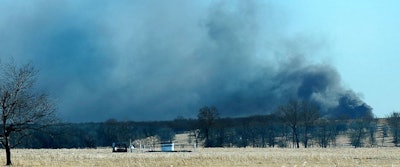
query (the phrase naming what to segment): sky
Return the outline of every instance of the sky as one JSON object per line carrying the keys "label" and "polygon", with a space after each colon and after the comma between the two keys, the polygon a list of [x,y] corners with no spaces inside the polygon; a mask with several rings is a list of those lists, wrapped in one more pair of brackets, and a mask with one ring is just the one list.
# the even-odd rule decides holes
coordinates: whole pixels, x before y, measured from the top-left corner
{"label": "sky", "polygon": [[384,117],[400,109],[397,97],[400,93],[400,80],[397,76],[400,49],[396,44],[400,43],[400,11],[396,10],[400,1],[343,1],[292,0],[284,1],[227,1],[212,0],[206,1],[164,0],[144,1],[112,1],[92,0],[82,1],[68,0],[50,1],[46,0],[24,1],[0,0],[0,58],[2,63],[12,59],[21,64],[30,62],[40,71],[36,89],[47,91],[57,104],[59,115],[64,121],[73,122],[104,121],[111,118],[122,120],[170,120],[179,116],[194,118],[202,106],[216,106],[222,116],[241,116],[272,113],[280,105],[295,97],[316,102],[327,116],[351,113],[364,113],[370,110],[378,117]]}
{"label": "sky", "polygon": [[282,6],[287,7],[286,10],[291,22],[288,27],[295,33],[311,33],[320,35],[329,40],[330,50],[332,53],[330,59],[339,72],[345,85],[352,88],[362,96],[364,100],[374,108],[375,116],[382,117],[388,116],[391,112],[400,110],[400,104],[398,100],[400,79],[396,75],[400,69],[396,62],[400,62],[399,52],[400,34],[398,30],[400,27],[400,20],[396,18],[400,15],[400,11],[396,9],[400,2],[396,0],[372,1],[360,1],[362,0],[348,1],[341,0],[337,1],[286,1]]}

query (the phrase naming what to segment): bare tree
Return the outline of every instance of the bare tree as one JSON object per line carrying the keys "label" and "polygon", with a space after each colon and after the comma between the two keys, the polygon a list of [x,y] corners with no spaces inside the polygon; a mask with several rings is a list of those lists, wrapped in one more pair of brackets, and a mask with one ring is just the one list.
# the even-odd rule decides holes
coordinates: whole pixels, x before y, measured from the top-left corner
{"label": "bare tree", "polygon": [[320,118],[320,114],[316,105],[315,105],[310,102],[306,101],[302,101],[301,105],[302,107],[301,115],[302,119],[302,125],[304,129],[303,134],[303,143],[305,148],[307,148],[309,144],[310,136],[312,128],[314,128],[315,125],[317,120]]}
{"label": "bare tree", "polygon": [[198,120],[200,132],[200,137],[203,139],[205,139],[205,147],[209,147],[214,146],[214,144],[212,138],[214,138],[214,136],[212,136],[212,130],[214,130],[218,119],[219,119],[219,115],[217,109],[214,107],[207,107],[207,106],[200,109],[198,115]]}
{"label": "bare tree", "polygon": [[[36,80],[37,72],[31,64],[27,64],[20,66],[18,66],[13,63],[2,64],[0,74],[0,91],[1,123],[2,123],[0,135],[0,141],[6,152],[6,165],[12,165],[11,158],[11,149],[20,144],[23,138],[29,135],[30,130],[40,130],[54,123],[56,119],[55,114],[55,108],[46,94],[39,92],[33,87]],[[17,138],[13,138],[12,143],[10,138],[11,134],[16,134]]]}
{"label": "bare tree", "polygon": [[368,128],[371,123],[372,119],[368,117],[367,117],[363,119],[353,120],[355,121],[350,124],[349,139],[350,137],[350,144],[356,148],[361,147],[364,145],[364,141],[367,136],[368,138]]}
{"label": "bare tree", "polygon": [[367,124],[368,138],[369,143],[371,147],[375,146],[376,144],[377,146],[376,133],[378,129],[378,119],[372,118],[365,118],[368,119],[369,124]]}
{"label": "bare tree", "polygon": [[306,101],[292,100],[288,104],[280,106],[278,109],[278,113],[285,123],[289,126],[292,131],[292,138],[293,146],[299,148],[300,136],[302,133],[302,140],[306,149],[309,144],[309,141],[311,137],[311,131],[314,127],[316,122],[320,117],[320,115],[317,106],[316,106],[310,102]]}
{"label": "bare tree", "polygon": [[383,126],[382,124],[381,131],[382,139],[381,144],[382,142],[382,147],[383,147],[385,142],[385,138],[388,137],[388,129],[389,129],[387,125],[385,123]]}
{"label": "bare tree", "polygon": [[293,146],[296,146],[297,148],[301,147],[299,145],[299,134],[298,130],[301,119],[301,103],[298,101],[291,101],[286,105],[279,106],[278,111],[285,123],[287,123],[290,128],[292,131],[292,140]]}
{"label": "bare tree", "polygon": [[393,136],[393,142],[397,148],[399,143],[400,127],[400,112],[394,112],[387,118],[388,124],[389,126]]}
{"label": "bare tree", "polygon": [[326,148],[328,146],[329,142],[329,137],[330,121],[326,119],[319,119],[317,123],[317,130],[315,135],[316,137],[317,143],[318,143],[320,147]]}

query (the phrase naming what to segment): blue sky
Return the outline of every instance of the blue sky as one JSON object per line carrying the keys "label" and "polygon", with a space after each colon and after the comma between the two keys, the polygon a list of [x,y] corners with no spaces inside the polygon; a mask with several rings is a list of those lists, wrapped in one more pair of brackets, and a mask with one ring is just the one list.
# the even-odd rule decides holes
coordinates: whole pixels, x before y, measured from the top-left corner
{"label": "blue sky", "polygon": [[400,82],[398,75],[400,68],[399,64],[400,60],[400,18],[399,1],[395,0],[385,0],[381,1],[369,0],[361,0],[347,1],[343,0],[327,1],[310,0],[302,1],[294,1],[274,1],[271,3],[277,3],[284,7],[287,16],[289,20],[287,26],[290,32],[294,34],[303,33],[321,37],[328,41],[329,52],[327,58],[335,65],[341,76],[343,84],[351,88],[362,95],[363,99],[374,108],[374,113],[379,117],[388,116],[391,112],[400,110],[399,96],[400,92],[399,86]]}

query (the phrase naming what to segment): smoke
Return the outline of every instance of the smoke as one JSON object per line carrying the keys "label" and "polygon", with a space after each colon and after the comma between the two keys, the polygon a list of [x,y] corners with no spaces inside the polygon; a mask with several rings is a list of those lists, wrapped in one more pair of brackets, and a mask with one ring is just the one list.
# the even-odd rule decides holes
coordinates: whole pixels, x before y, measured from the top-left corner
{"label": "smoke", "polygon": [[41,88],[46,90],[57,99],[60,115],[67,121],[103,121],[110,118],[122,120],[159,120],[172,119],[178,116],[195,117],[199,108],[205,105],[215,105],[222,116],[240,116],[273,113],[277,106],[285,103],[290,99],[297,98],[313,101],[320,105],[321,111],[330,116],[346,115],[350,117],[357,117],[364,114],[371,114],[371,108],[366,104],[352,91],[341,86],[340,75],[329,63],[312,62],[319,57],[319,51],[324,49],[311,38],[292,38],[285,35],[284,18],[272,5],[249,1],[222,1],[210,2],[176,1],[122,1],[114,2],[104,1],[39,1],[24,3],[8,1],[0,7],[0,55],[3,60],[13,56],[18,62],[32,61],[40,71],[39,83]]}

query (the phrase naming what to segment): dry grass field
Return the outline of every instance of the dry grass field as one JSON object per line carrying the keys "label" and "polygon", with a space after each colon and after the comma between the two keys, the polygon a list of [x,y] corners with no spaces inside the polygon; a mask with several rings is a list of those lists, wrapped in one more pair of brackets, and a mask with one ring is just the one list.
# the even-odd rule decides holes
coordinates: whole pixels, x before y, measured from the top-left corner
{"label": "dry grass field", "polygon": [[[12,150],[12,157],[14,166],[146,166],[150,167],[159,166],[163,167],[180,166],[280,166],[356,166],[400,166],[400,149],[391,147],[392,148],[362,148],[358,149],[350,148],[338,148],[322,149],[318,148],[304,149],[292,149],[266,148],[262,149],[254,148],[212,148],[206,149],[200,148],[193,152],[176,152],[172,153],[154,152],[112,153],[110,148],[94,149],[18,149]],[[5,165],[5,153],[2,149],[0,163]]]}

